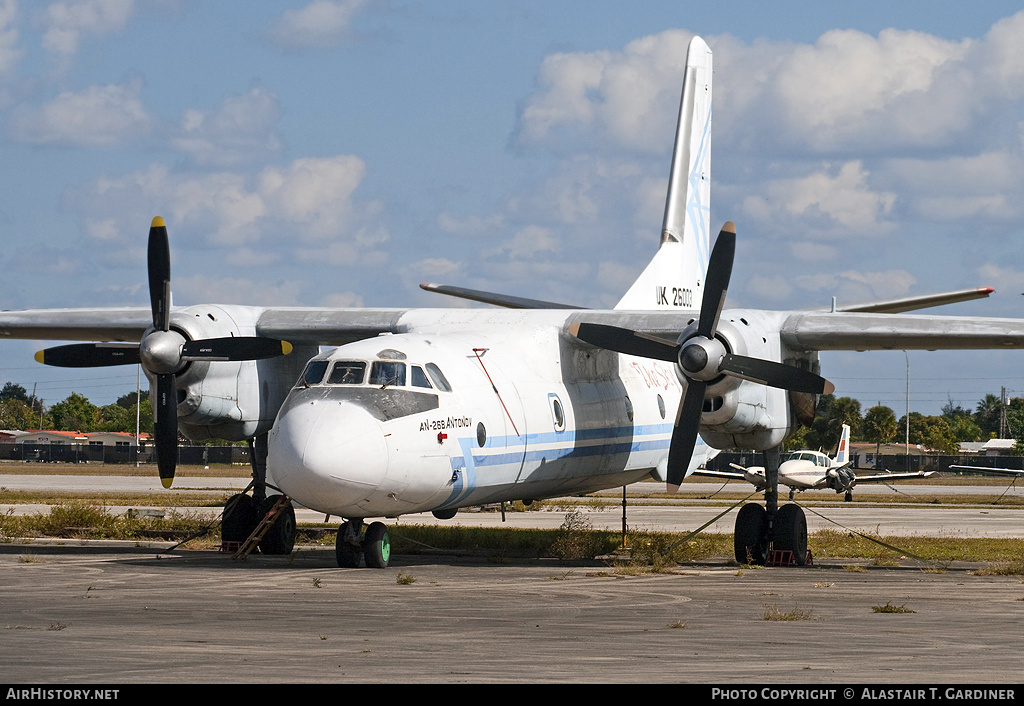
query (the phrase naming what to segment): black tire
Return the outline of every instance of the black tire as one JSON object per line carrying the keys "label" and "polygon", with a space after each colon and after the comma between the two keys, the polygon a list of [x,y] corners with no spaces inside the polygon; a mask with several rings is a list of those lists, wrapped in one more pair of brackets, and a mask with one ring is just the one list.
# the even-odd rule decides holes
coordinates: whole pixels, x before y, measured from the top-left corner
{"label": "black tire", "polygon": [[227,501],[222,516],[221,534],[223,543],[232,542],[242,543],[250,536],[258,523],[258,519],[251,496],[244,494],[236,494]]}
{"label": "black tire", "polygon": [[440,520],[449,520],[455,517],[459,509],[444,509],[442,510],[437,510],[431,511],[434,517]]}
{"label": "black tire", "polygon": [[337,563],[340,568],[359,568],[363,553],[361,548],[346,541],[344,538],[351,521],[346,521],[339,527],[336,538],[336,559]]}
{"label": "black tire", "polygon": [[847,490],[845,493],[844,497],[844,501],[847,502],[852,502],[853,500],[853,495],[851,490]]}
{"label": "black tire", "polygon": [[788,504],[780,508],[776,516],[773,545],[775,550],[792,551],[797,565],[802,565],[806,564],[808,538],[806,518],[802,508],[794,504]]}
{"label": "black tire", "polygon": [[737,563],[759,565],[764,564],[767,558],[767,515],[764,507],[755,503],[749,503],[742,507],[737,516],[734,533],[734,552]]}
{"label": "black tire", "polygon": [[387,568],[390,556],[390,540],[386,525],[379,522],[373,522],[367,530],[362,546],[367,568]]}
{"label": "black tire", "polygon": [[[281,511],[277,519],[270,527],[259,544],[261,552],[267,555],[288,555],[293,551],[297,530],[294,509],[290,501]],[[272,496],[266,500],[266,512],[273,506],[279,496]]]}

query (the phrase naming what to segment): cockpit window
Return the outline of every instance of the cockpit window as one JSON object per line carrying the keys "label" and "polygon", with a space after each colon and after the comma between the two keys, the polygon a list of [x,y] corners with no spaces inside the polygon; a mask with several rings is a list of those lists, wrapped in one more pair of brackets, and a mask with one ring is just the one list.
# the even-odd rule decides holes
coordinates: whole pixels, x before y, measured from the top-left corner
{"label": "cockpit window", "polygon": [[435,387],[445,392],[451,392],[452,388],[438,366],[432,363],[428,363],[425,367],[428,374],[433,382]]}
{"label": "cockpit window", "polygon": [[311,360],[308,364],[303,374],[302,381],[307,385],[314,385],[318,384],[322,381],[328,365],[328,361],[324,360]]}
{"label": "cockpit window", "polygon": [[411,368],[411,386],[431,389],[431,385],[426,375],[421,367],[414,365]]}
{"label": "cockpit window", "polygon": [[328,379],[328,384],[358,385],[362,383],[365,377],[366,363],[362,361],[339,361],[334,364]]}
{"label": "cockpit window", "polygon": [[405,363],[389,361],[375,361],[372,365],[369,381],[371,385],[376,385],[382,387],[401,386],[405,386],[406,382],[406,368]]}

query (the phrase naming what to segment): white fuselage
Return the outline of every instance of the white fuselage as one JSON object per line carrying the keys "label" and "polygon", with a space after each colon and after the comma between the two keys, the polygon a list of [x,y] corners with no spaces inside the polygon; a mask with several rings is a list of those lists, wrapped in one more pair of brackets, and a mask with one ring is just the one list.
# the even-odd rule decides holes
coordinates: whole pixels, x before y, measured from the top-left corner
{"label": "white fuselage", "polygon": [[[828,473],[833,464],[833,460],[823,453],[814,451],[802,451],[795,454],[788,460],[779,465],[779,483],[793,489],[800,490],[825,487],[827,483]],[[752,482],[759,488],[763,488],[765,484],[765,471],[763,467],[750,467],[746,472],[748,481]]]}
{"label": "white fuselage", "polygon": [[[348,518],[388,516],[514,500],[529,500],[620,486],[652,474],[663,479],[673,423],[682,389],[671,364],[624,356],[583,345],[562,332],[564,314],[531,312],[530,325],[473,326],[461,332],[448,321],[441,330],[381,336],[345,345],[312,360],[307,372],[288,396],[270,433],[268,468],[274,484],[300,504],[319,511]],[[404,369],[405,380],[373,378],[374,371]],[[342,370],[363,369],[358,382],[342,382]],[[708,447],[699,441],[692,465],[702,462]]]}

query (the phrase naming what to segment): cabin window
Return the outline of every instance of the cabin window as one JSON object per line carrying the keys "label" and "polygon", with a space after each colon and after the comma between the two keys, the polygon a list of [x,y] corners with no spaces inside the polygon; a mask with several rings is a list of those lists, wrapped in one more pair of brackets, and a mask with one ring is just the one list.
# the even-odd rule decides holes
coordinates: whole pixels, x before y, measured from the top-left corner
{"label": "cabin window", "polygon": [[391,361],[375,361],[372,366],[369,380],[370,384],[382,387],[405,386],[406,382],[406,367],[404,363]]}
{"label": "cabin window", "polygon": [[549,396],[549,400],[551,407],[553,423],[556,431],[563,431],[565,427],[565,417],[563,408],[557,395],[551,394]]}
{"label": "cabin window", "polygon": [[365,377],[366,363],[362,361],[339,361],[334,364],[328,379],[328,384],[357,385],[362,383]]}
{"label": "cabin window", "polygon": [[657,396],[657,400],[659,412],[662,419],[665,419],[666,415],[666,408],[664,400],[662,396],[659,393]]}
{"label": "cabin window", "polygon": [[428,363],[425,367],[428,374],[433,382],[435,387],[445,392],[451,392],[452,388],[438,366],[432,363]]}
{"label": "cabin window", "polygon": [[302,378],[303,382],[307,385],[314,385],[318,384],[322,381],[328,365],[328,361],[324,360],[312,360],[307,366]]}
{"label": "cabin window", "polygon": [[413,365],[415,366],[411,366],[411,386],[431,389],[431,385],[426,375],[421,367]]}

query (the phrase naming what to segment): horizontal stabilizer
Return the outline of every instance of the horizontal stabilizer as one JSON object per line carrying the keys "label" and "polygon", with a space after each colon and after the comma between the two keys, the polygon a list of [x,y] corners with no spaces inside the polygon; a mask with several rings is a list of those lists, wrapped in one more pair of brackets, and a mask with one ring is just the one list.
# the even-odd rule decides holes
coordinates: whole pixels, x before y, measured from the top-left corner
{"label": "horizontal stabilizer", "polygon": [[577,306],[487,292],[465,288],[431,283],[421,283],[420,288],[426,291],[434,292],[460,298],[512,309],[561,309],[576,310],[585,308]]}
{"label": "horizontal stabilizer", "polygon": [[[844,306],[836,306],[834,312],[885,313],[900,313],[989,297],[995,290],[991,287],[978,287],[974,288],[889,300],[884,300]],[[813,311],[820,311],[828,309],[818,308]]]}

